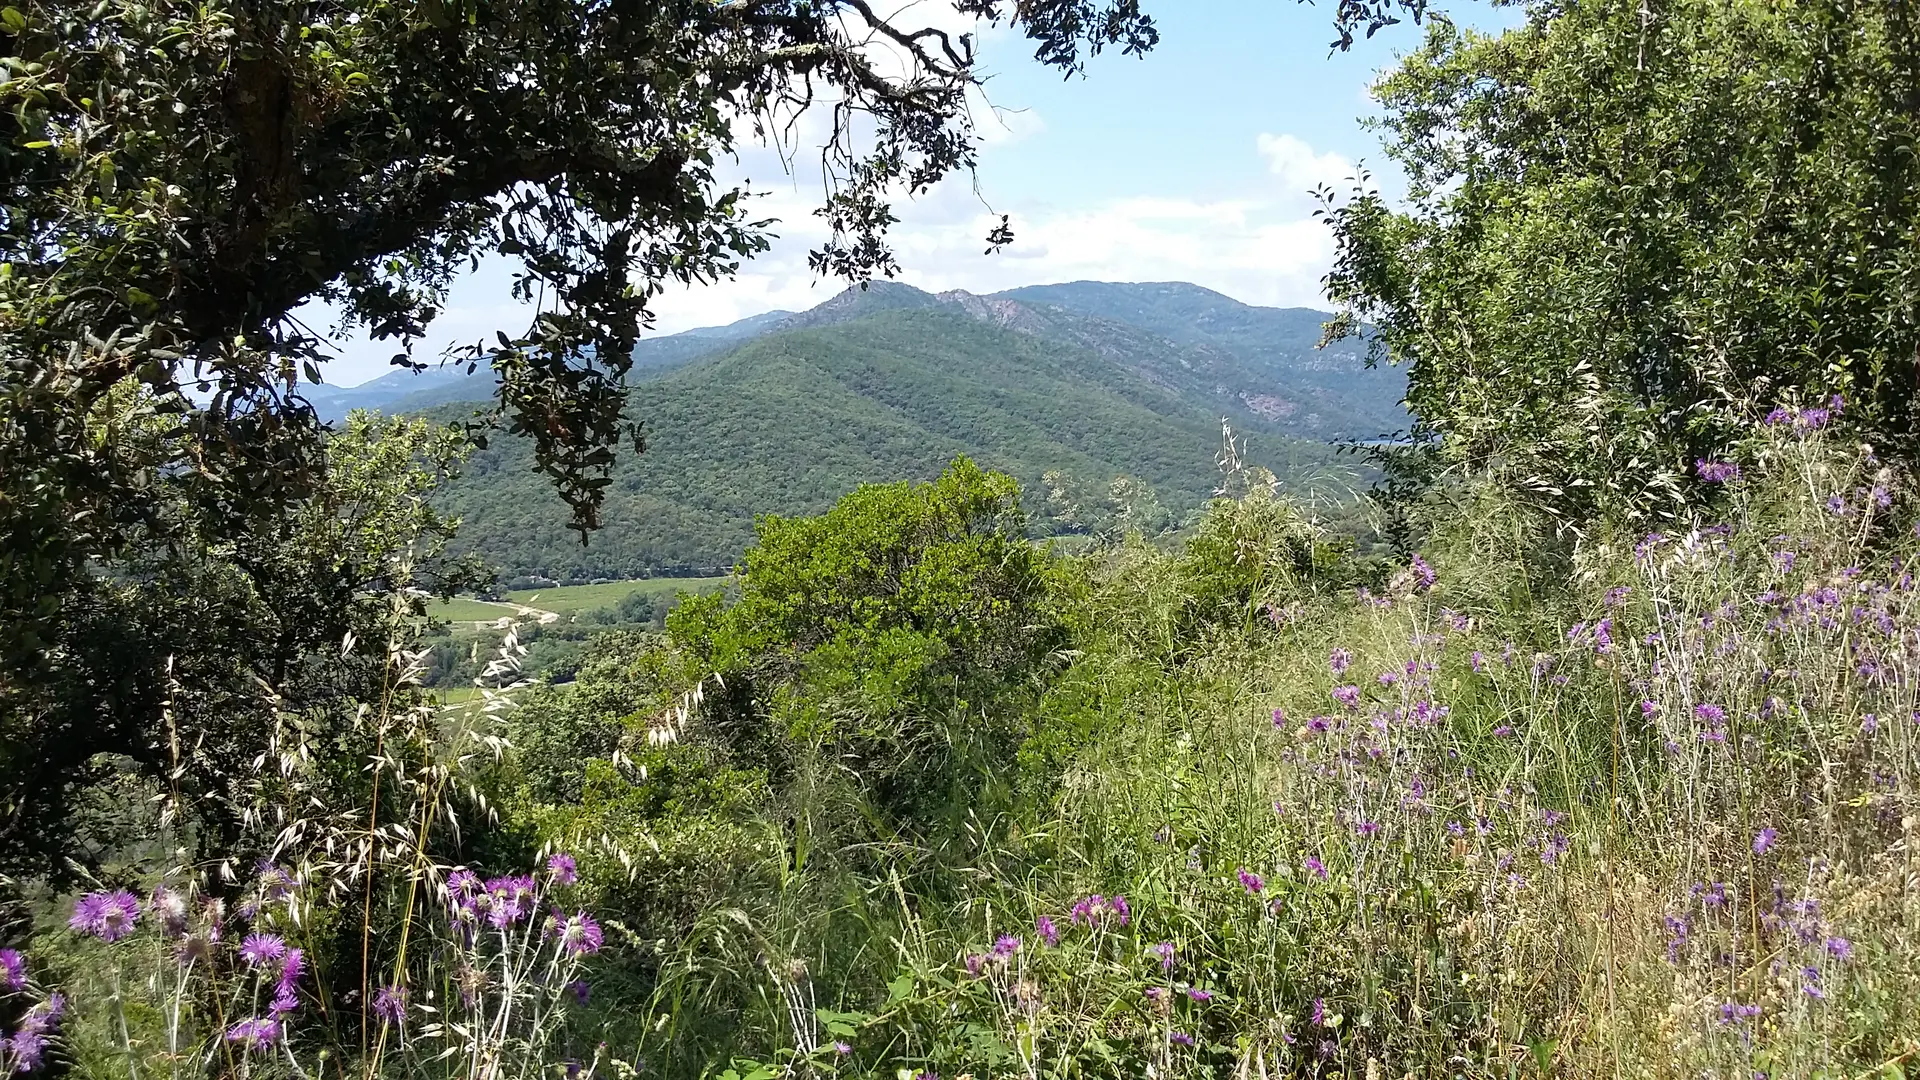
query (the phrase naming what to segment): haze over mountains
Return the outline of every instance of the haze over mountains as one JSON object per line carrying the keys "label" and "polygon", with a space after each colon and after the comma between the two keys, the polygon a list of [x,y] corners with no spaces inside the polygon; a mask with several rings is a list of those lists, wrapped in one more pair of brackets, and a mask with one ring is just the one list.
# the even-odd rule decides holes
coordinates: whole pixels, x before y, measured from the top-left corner
{"label": "haze over mountains", "polygon": [[[1020,478],[1031,510],[1048,526],[1042,476],[1060,471],[1091,498],[1121,474],[1145,482],[1176,518],[1201,505],[1219,481],[1214,462],[1223,418],[1249,440],[1249,458],[1286,478],[1356,477],[1350,459],[1337,462],[1329,440],[1373,438],[1405,430],[1402,372],[1364,367],[1361,348],[1350,341],[1316,351],[1324,312],[1252,307],[1185,283],[1076,283],[1029,287],[983,297],[962,292],[931,294],[898,283],[876,282],[799,313],[771,312],[732,324],[643,341],[636,351],[630,414],[646,426],[648,450],[622,459],[607,493],[603,527],[585,548],[566,527],[567,513],[518,440],[497,439],[444,494],[446,505],[463,517],[460,545],[480,552],[507,572],[565,579],[637,576],[730,566],[749,541],[755,514],[817,513],[860,482],[931,478],[959,453]],[[455,416],[491,394],[492,376],[440,369],[417,376],[399,371],[358,387],[311,396],[324,418],[361,408]]]}

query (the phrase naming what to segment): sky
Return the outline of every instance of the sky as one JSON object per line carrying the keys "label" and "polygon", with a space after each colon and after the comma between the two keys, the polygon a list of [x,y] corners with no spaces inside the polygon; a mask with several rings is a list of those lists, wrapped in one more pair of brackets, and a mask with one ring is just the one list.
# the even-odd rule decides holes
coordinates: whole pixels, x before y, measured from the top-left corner
{"label": "sky", "polygon": [[[931,291],[991,292],[1018,286],[1078,280],[1194,282],[1254,305],[1324,307],[1318,284],[1334,256],[1331,237],[1313,215],[1312,187],[1323,183],[1343,192],[1362,162],[1391,197],[1397,179],[1361,118],[1374,110],[1366,90],[1376,72],[1419,44],[1423,30],[1411,25],[1391,27],[1346,53],[1330,53],[1332,1],[1317,7],[1283,0],[1146,0],[1161,33],[1160,45],[1142,58],[1103,54],[1079,77],[1065,78],[1033,61],[1021,38],[1006,30],[984,34],[979,52],[990,78],[974,113],[983,142],[977,176],[953,176],[920,199],[898,204],[892,235],[904,282]],[[772,250],[749,262],[735,280],[664,294],[654,302],[654,335],[719,324],[776,309],[801,310],[831,298],[845,283],[818,279],[807,269],[806,254],[825,235],[810,213],[820,199],[818,174],[786,173],[773,149],[748,146],[723,174],[730,181],[751,181],[755,216],[779,218]],[[509,297],[509,263],[499,259],[462,278],[414,355],[429,360],[447,346],[525,330],[531,313]],[[387,372],[395,343],[345,338],[326,372],[327,382],[350,386]],[[1460,1],[1446,9],[1461,22],[1491,28],[1505,13]],[[1016,243],[987,255],[983,237],[1000,214],[1010,215]],[[331,325],[324,309],[302,312],[311,326]]]}

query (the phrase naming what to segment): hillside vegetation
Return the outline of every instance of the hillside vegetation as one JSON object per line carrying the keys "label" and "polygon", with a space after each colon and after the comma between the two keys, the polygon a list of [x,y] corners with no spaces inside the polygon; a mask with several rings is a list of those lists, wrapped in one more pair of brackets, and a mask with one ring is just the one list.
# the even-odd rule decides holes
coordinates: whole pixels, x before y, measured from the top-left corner
{"label": "hillside vegetation", "polygon": [[[1111,502],[1111,482],[1124,475],[1146,488],[1124,496],[1129,505],[1149,500],[1173,522],[1199,507],[1220,483],[1212,460],[1220,445],[1223,406],[1203,377],[1185,368],[1173,343],[1113,323],[1091,344],[1069,338],[1049,323],[1027,333],[916,291],[899,287],[847,294],[794,325],[637,385],[629,409],[649,420],[647,453],[621,462],[604,492],[604,525],[583,548],[519,442],[502,442],[473,456],[460,479],[442,490],[441,505],[462,520],[458,549],[479,553],[508,572],[568,579],[724,570],[745,551],[756,514],[816,514],[861,483],[900,477],[930,479],[958,454],[1007,472],[1044,497],[1050,472],[1066,503],[1087,512]],[[1290,436],[1291,426],[1240,407],[1232,420],[1253,461],[1329,498],[1342,497],[1363,482],[1361,471],[1324,444]],[[1076,532],[1085,519],[1042,499],[1033,508],[1043,531]]]}

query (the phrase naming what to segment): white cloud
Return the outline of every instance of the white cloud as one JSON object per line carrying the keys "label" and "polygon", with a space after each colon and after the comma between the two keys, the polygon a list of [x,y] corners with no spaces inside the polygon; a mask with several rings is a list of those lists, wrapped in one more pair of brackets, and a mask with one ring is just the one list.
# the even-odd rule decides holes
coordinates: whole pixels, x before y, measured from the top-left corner
{"label": "white cloud", "polygon": [[[1254,143],[1272,178],[1225,197],[1137,196],[1042,205],[1029,202],[987,205],[966,176],[954,176],[920,199],[898,203],[892,238],[903,272],[901,280],[929,291],[960,289],[982,293],[1028,285],[1084,279],[1123,281],[1189,281],[1256,305],[1325,307],[1318,282],[1333,258],[1333,238],[1313,214],[1306,188],[1319,181],[1341,189],[1354,166],[1337,153],[1321,153],[1296,136],[1261,134]],[[845,286],[837,280],[819,280],[807,265],[807,252],[827,238],[823,224],[812,212],[822,198],[816,160],[800,159],[787,174],[774,150],[749,146],[729,174],[755,180],[751,216],[778,218],[772,250],[746,263],[736,278],[708,286],[671,290],[656,300],[656,335],[718,324],[776,309],[800,310],[825,301]],[[450,305],[417,355],[432,356],[445,341],[465,342],[524,327],[527,313],[508,299],[506,262],[494,261],[456,286]],[[347,384],[379,374],[392,347],[353,346],[337,377]],[[1010,212],[1017,242],[997,254],[986,255],[984,238],[1000,212]],[[987,180],[993,175],[991,159],[982,166]]]}

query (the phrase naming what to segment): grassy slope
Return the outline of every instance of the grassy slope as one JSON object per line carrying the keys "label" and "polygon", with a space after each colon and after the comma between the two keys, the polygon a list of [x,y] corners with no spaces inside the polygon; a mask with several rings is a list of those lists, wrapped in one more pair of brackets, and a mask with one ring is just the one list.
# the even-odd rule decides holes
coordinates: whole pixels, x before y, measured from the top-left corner
{"label": "grassy slope", "polygon": [[[1122,472],[1148,481],[1176,513],[1198,506],[1214,486],[1220,419],[1211,405],[1176,396],[1098,355],[986,325],[957,312],[936,309],[883,311],[855,322],[777,334],[635,388],[632,414],[647,424],[648,452],[621,463],[607,497],[604,528],[584,549],[566,528],[564,507],[529,469],[525,446],[505,439],[479,456],[447,496],[447,506],[465,519],[460,540],[511,570],[539,570],[554,576],[638,576],[651,569],[729,567],[749,540],[755,513],[817,513],[861,482],[931,477],[959,453],[1013,474],[1031,490],[1046,470],[1059,469],[1099,484]],[[1337,468],[1326,448],[1252,427],[1252,459],[1297,478]]]}

